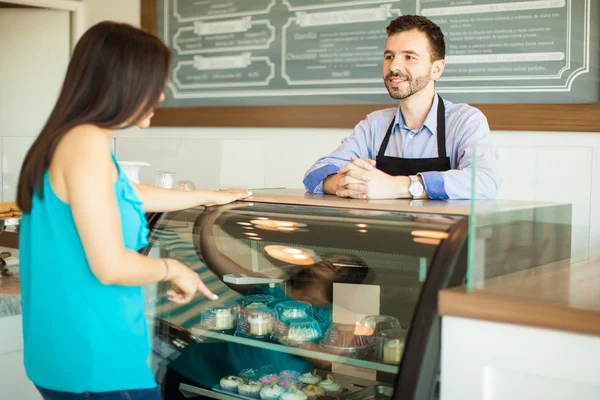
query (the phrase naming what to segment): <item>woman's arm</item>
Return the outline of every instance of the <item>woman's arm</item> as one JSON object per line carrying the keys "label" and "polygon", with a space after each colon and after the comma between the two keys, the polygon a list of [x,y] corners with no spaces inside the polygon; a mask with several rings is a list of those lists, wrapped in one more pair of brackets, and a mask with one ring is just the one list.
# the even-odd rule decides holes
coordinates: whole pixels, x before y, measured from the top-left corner
{"label": "woman's arm", "polygon": [[[208,268],[223,281],[223,277],[227,274],[240,275],[244,275],[249,277],[268,278],[266,275],[245,268],[221,252],[216,241],[213,232],[213,228],[217,220],[224,211],[246,206],[243,204],[231,204],[221,207],[209,208],[205,209],[198,219],[197,223],[200,227],[199,241],[199,245],[202,256]],[[239,293],[244,293],[253,288],[253,285],[237,285],[226,282],[223,282],[233,290]]]}
{"label": "woman's arm", "polygon": [[137,184],[136,188],[141,200],[144,204],[144,209],[148,212],[166,212],[180,210],[202,205],[209,206],[213,205],[226,204],[234,201],[252,196],[251,192],[241,189],[235,189],[219,191],[199,191],[201,190],[187,191],[171,190],[149,185],[145,185]]}
{"label": "woman's arm", "polygon": [[94,126],[85,126],[66,136],[58,147],[53,164],[58,165],[64,186],[66,201],[71,207],[73,218],[91,270],[102,283],[121,285],[143,285],[165,280],[172,281],[175,287],[171,294],[172,300],[180,302],[188,302],[199,289],[211,299],[216,296],[205,287],[198,275],[175,259],[153,259],[126,248],[123,241],[119,211],[114,190],[114,184],[116,177],[116,168],[108,150],[106,133]]}

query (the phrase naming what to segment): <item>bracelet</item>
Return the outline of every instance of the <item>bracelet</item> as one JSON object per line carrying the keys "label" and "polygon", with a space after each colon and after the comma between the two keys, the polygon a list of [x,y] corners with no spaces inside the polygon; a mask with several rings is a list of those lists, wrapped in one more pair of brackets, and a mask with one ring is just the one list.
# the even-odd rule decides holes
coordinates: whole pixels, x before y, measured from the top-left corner
{"label": "bracelet", "polygon": [[162,259],[165,265],[165,273],[161,280],[159,281],[165,281],[169,274],[169,265],[167,261],[167,259],[163,258]]}

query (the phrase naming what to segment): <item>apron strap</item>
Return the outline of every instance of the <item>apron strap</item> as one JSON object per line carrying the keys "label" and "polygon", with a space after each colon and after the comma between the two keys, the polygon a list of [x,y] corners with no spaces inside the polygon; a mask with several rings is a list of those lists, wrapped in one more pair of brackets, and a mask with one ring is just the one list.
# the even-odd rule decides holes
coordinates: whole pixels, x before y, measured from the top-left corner
{"label": "apron strap", "polygon": [[[446,147],[446,141],[445,106],[442,98],[438,94],[437,121],[437,132],[438,158],[447,158]],[[383,157],[387,148],[395,123],[395,116],[391,122],[389,126],[378,153],[378,156]]]}
{"label": "apron strap", "polygon": [[383,157],[387,148],[395,122],[395,117],[394,117],[391,122],[388,129],[383,141],[382,142],[378,155],[379,157]]}
{"label": "apron strap", "polygon": [[438,155],[439,158],[447,158],[446,149],[446,141],[445,106],[442,98],[438,95],[437,120],[437,133]]}

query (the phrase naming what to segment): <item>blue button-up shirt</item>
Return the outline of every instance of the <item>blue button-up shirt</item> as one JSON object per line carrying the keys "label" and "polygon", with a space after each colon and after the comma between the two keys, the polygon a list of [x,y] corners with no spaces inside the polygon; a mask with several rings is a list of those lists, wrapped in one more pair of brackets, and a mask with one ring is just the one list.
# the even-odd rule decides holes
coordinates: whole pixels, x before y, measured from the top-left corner
{"label": "blue button-up shirt", "polygon": [[[497,154],[491,140],[490,130],[485,116],[478,109],[465,104],[455,104],[444,100],[446,125],[446,151],[450,158],[451,170],[443,172],[424,172],[420,174],[424,182],[429,197],[433,199],[472,199],[472,169],[475,168],[475,180],[474,197],[480,199],[494,199],[502,179],[497,166]],[[438,157],[437,142],[437,113],[438,97],[437,94],[422,127],[413,131],[405,125],[400,108],[392,108],[376,111],[370,114],[355,127],[353,135],[344,139],[339,147],[329,155],[318,160],[307,172],[303,181],[306,189],[312,193],[323,194],[323,180],[329,175],[337,173],[342,166],[350,162],[350,156],[375,160],[392,119],[396,120],[385,155],[390,157],[413,158],[431,158]]]}

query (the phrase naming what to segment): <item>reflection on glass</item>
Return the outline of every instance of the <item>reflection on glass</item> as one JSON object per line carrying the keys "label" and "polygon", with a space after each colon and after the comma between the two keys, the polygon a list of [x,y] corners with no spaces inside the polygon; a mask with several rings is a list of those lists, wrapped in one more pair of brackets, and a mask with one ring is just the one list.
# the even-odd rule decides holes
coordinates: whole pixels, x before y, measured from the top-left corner
{"label": "reflection on glass", "polygon": [[155,186],[156,186],[167,189],[174,189],[175,185],[175,176],[176,176],[175,172],[163,171],[159,171],[156,178],[155,182]]}
{"label": "reflection on glass", "polygon": [[177,180],[175,187],[177,190],[186,191],[191,191],[195,190],[195,186],[192,181],[188,180],[179,180],[178,182]]}
{"label": "reflection on glass", "polygon": [[437,239],[423,238],[417,237],[412,240],[416,243],[431,245],[439,245],[441,242],[441,240]]}
{"label": "reflection on glass", "polygon": [[415,230],[410,233],[414,236],[427,238],[436,239],[447,239],[449,235],[447,232],[436,231],[422,230]]}

